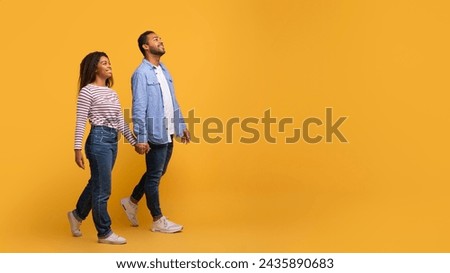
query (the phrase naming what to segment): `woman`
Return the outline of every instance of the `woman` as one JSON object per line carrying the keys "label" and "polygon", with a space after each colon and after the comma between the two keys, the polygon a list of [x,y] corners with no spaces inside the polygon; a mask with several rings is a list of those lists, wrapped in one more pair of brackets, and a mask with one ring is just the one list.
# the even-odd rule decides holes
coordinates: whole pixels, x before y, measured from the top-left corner
{"label": "woman", "polygon": [[117,153],[118,132],[122,133],[129,142],[134,146],[136,141],[127,124],[125,124],[120,103],[116,92],[110,88],[113,84],[111,65],[108,56],[103,52],[91,52],[80,63],[79,92],[77,103],[77,111],[75,137],[75,162],[81,169],[85,168],[82,152],[82,140],[85,132],[86,122],[89,118],[91,129],[85,145],[85,152],[90,165],[91,177],[79,198],[76,207],[73,211],[68,212],[68,218],[73,236],[78,237],[82,235],[80,228],[81,222],[85,220],[91,210],[96,229],[99,243],[116,244],[126,244],[126,239],[115,234],[111,228],[111,220],[107,210],[107,202],[111,193],[111,175]]}

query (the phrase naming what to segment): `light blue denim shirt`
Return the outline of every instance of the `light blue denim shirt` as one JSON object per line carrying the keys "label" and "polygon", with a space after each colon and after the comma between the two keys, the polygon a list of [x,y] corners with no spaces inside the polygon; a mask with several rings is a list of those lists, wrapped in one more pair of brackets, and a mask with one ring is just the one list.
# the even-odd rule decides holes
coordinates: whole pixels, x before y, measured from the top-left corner
{"label": "light blue denim shirt", "polygon": [[[166,127],[166,122],[164,118],[164,110],[162,93],[161,88],[154,70],[154,66],[144,58],[142,62],[133,74],[131,79],[133,100],[132,98],[132,116],[134,133],[137,137],[139,143],[144,143],[149,142],[155,144],[164,144],[169,142],[168,133]],[[172,97],[174,115],[175,135],[181,137],[186,126],[178,103],[175,96],[172,77],[166,67],[161,63],[160,65],[168,83]]]}

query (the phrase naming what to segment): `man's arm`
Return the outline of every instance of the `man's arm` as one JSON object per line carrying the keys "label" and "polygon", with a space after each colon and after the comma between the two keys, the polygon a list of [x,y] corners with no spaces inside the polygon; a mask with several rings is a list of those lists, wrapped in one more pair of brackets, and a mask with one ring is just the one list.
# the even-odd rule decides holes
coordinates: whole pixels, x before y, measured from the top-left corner
{"label": "man's arm", "polygon": [[132,111],[133,129],[135,134],[137,138],[138,143],[148,143],[148,136],[146,120],[146,115],[148,103],[148,98],[146,92],[146,78],[144,74],[140,73],[134,73],[132,79]]}

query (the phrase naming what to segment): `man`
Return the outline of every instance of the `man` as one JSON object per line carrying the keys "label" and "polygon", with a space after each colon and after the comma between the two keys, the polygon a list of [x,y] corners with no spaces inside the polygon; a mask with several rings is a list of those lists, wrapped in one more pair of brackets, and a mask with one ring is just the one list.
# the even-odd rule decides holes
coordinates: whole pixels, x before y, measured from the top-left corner
{"label": "man", "polygon": [[161,211],[159,199],[159,183],[166,170],[172,154],[174,135],[181,138],[182,143],[190,143],[190,137],[174,93],[173,81],[166,67],[160,62],[160,58],[166,53],[162,39],[152,31],[145,31],[138,39],[138,46],[144,57],[143,61],[135,71],[132,77],[132,111],[134,132],[139,142],[135,146],[136,151],[141,154],[145,154],[146,162],[146,172],[135,187],[130,197],[121,199],[121,203],[132,226],[138,226],[136,215],[139,201],[145,193],[147,205],[153,218],[152,231],[157,232],[172,233],[181,231],[184,227],[168,220]]}

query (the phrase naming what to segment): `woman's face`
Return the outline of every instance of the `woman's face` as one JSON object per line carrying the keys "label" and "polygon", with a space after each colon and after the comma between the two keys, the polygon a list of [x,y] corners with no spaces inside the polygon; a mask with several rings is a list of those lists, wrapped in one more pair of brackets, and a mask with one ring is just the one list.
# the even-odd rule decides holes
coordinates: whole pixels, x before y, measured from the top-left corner
{"label": "woman's face", "polygon": [[104,56],[102,56],[99,61],[97,65],[96,76],[103,80],[109,79],[112,75],[112,71],[111,64],[108,58]]}

